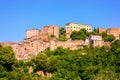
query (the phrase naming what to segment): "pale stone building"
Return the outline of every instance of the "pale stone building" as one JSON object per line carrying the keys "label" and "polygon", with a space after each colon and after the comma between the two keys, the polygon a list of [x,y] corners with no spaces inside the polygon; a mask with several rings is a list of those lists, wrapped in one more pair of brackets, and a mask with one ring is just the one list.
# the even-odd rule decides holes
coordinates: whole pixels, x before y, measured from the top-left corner
{"label": "pale stone building", "polygon": [[80,29],[84,29],[89,32],[92,32],[92,26],[87,24],[83,24],[73,23],[67,23],[66,26],[66,34],[68,38],[69,38],[73,30],[74,31],[79,31]]}
{"label": "pale stone building", "polygon": [[102,36],[94,35],[90,35],[89,38],[89,43],[93,45],[93,47],[98,46],[100,47],[104,45],[104,39],[103,41]]}

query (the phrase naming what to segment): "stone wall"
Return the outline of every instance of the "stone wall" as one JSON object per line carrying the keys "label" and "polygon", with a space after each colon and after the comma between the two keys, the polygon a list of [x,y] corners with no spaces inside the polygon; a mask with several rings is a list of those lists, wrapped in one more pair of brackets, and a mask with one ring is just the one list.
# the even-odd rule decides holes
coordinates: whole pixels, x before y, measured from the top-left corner
{"label": "stone wall", "polygon": [[29,40],[33,39],[31,40],[36,39],[41,39],[45,41],[49,41],[49,39],[51,36],[52,35],[53,36],[54,34],[54,37],[58,38],[59,30],[59,28],[58,27],[54,25],[49,25],[51,26],[44,26],[40,31],[37,29],[35,29],[33,28],[26,31],[26,38],[24,39],[31,39]]}
{"label": "stone wall", "polygon": [[[38,53],[43,51],[49,47],[52,50],[56,49],[57,47],[62,46],[64,48],[68,48],[72,50],[74,50],[80,48],[80,45],[86,45],[93,44],[93,46],[102,46],[104,45],[104,41],[102,40],[102,36],[100,36],[92,35],[90,39],[90,36],[87,41],[87,42],[82,41],[84,40],[73,40],[69,39],[66,41],[65,42],[59,41],[58,41],[57,37],[58,39],[59,28],[57,26],[53,26],[53,25],[51,26],[46,26],[41,29],[43,30],[38,31],[40,30],[34,29],[30,29],[26,31],[26,37],[23,41],[16,43],[11,42],[3,43],[1,44],[4,46],[11,46],[13,49],[18,60],[27,60],[31,57],[29,56],[37,55]],[[116,36],[120,35],[120,27],[118,30],[118,28],[116,29],[107,29],[107,34],[114,34],[112,35]],[[71,30],[68,28],[67,27],[66,32],[68,31],[68,34]],[[53,35],[56,37],[49,39],[51,35]]]}
{"label": "stone wall", "polygon": [[40,35],[39,34],[39,30],[37,29],[32,28],[26,31],[26,38],[30,38],[36,36]]}
{"label": "stone wall", "polygon": [[112,35],[111,34],[115,36],[115,39],[120,39],[120,28],[110,28],[106,30],[106,31],[108,35]]}
{"label": "stone wall", "polygon": [[105,32],[109,35],[111,35],[115,36],[115,39],[120,39],[120,28],[107,28],[109,29],[102,28],[98,28],[99,32],[100,33]]}
{"label": "stone wall", "polygon": [[104,28],[98,28],[98,31],[99,33],[106,32],[106,29]]}
{"label": "stone wall", "polygon": [[57,38],[58,38],[59,28],[56,26],[53,25],[49,26],[44,26],[40,32],[41,39],[45,41],[48,41],[50,36],[53,35]]}
{"label": "stone wall", "polygon": [[68,40],[64,42],[56,40],[57,39],[51,39],[50,41],[46,42],[40,39],[38,40],[39,39],[33,40],[28,40],[30,39],[26,40],[25,40],[18,43],[12,44],[7,45],[10,46],[13,48],[13,49],[15,53],[18,60],[25,60],[29,59],[29,56],[37,55],[38,53],[43,51],[49,47],[52,51],[53,50],[60,46],[62,46],[64,48],[68,48],[74,50],[79,48],[78,45],[84,45],[84,41],[80,40]]}

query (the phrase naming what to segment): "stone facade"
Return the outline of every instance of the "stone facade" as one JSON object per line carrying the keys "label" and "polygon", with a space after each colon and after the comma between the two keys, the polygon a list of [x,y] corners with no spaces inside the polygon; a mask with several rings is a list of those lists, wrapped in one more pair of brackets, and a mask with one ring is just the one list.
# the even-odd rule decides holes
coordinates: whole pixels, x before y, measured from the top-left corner
{"label": "stone facade", "polygon": [[120,39],[120,28],[108,28],[106,31],[108,35],[112,35],[111,34],[116,37],[114,38],[116,39]]}
{"label": "stone facade", "polygon": [[41,39],[47,41],[48,41],[49,37],[54,36],[57,38],[58,38],[59,30],[60,29],[56,26],[52,25],[50,26],[44,26],[40,32]]}
{"label": "stone facade", "polygon": [[[25,40],[18,43],[11,44],[7,44],[7,46],[11,46],[13,49],[15,53],[18,60],[25,60],[29,59],[29,56],[37,55],[38,53],[43,51],[49,47],[52,51],[53,50],[60,46],[62,46],[64,48],[68,48],[74,50],[79,48],[78,45],[83,45],[84,43],[84,41],[80,40],[68,40],[65,42],[59,41],[55,39],[51,39],[51,40],[47,42],[40,39],[38,40],[39,39],[33,40],[27,39],[29,40]],[[5,42],[4,45],[6,45]]]}
{"label": "stone facade", "polygon": [[91,25],[85,24],[72,23],[67,23],[66,26],[66,34],[68,38],[69,38],[73,30],[74,31],[79,31],[79,30],[84,28],[85,29],[87,30],[85,31],[92,32],[92,28]]}
{"label": "stone facade", "polygon": [[39,36],[39,32],[40,33],[38,29],[36,29],[32,28],[26,31],[26,39],[33,38],[31,37]]}
{"label": "stone facade", "polygon": [[51,36],[53,36],[57,38],[58,38],[59,30],[59,28],[58,27],[54,25],[49,25],[51,26],[44,26],[41,30],[35,29],[33,28],[26,31],[26,38],[24,39],[41,39],[45,41],[48,41]]}
{"label": "stone facade", "polygon": [[[73,49],[78,49],[78,46],[76,45],[80,45],[84,44],[84,41],[80,40],[70,40],[70,39],[65,42],[62,42],[57,40],[59,31],[59,28],[57,26],[53,26],[54,25],[50,26],[45,26],[41,29],[43,30],[34,29],[30,29],[26,31],[26,38],[24,40],[17,43],[8,42],[4,43],[1,44],[4,46],[11,46],[13,49],[15,53],[17,59],[20,60],[27,60],[31,57],[29,56],[37,55],[38,53],[43,51],[49,47],[52,50],[56,49],[58,46],[62,46],[64,48],[69,48],[75,50]],[[54,38],[49,39],[51,35],[54,35]]]}
{"label": "stone facade", "polygon": [[105,32],[109,35],[111,35],[115,36],[115,39],[120,39],[120,28],[110,28],[106,29],[102,28],[97,29],[99,30],[99,33]]}
{"label": "stone facade", "polygon": [[100,47],[104,45],[104,40],[103,42],[102,36],[94,35],[90,35],[89,38],[89,43],[93,45],[93,47],[98,46]]}
{"label": "stone facade", "polygon": [[98,28],[98,31],[99,33],[106,32],[106,29],[104,28]]}
{"label": "stone facade", "polygon": [[[57,26],[51,25],[53,26],[44,26],[41,30],[35,29],[30,29],[26,31],[26,36],[24,40],[17,43],[10,42],[4,43],[1,44],[4,46],[11,46],[13,49],[15,53],[17,59],[20,60],[28,60],[31,56],[36,55],[40,52],[43,52],[45,49],[50,48],[52,50],[56,49],[57,47],[62,46],[64,48],[68,48],[72,50],[79,49],[77,48],[82,48],[81,45],[86,45],[93,44],[94,48],[95,46],[99,46],[101,47],[104,43],[104,41],[103,41],[101,36],[91,35],[86,41],[86,42],[82,40],[74,40],[68,39],[68,40],[64,42],[62,41],[58,41],[58,39],[56,39],[60,36],[58,35],[59,33],[59,28]],[[91,26],[87,25],[77,24],[72,23],[68,23],[67,26],[66,32],[68,36],[69,35],[70,35],[72,31],[76,30],[80,30],[80,29],[84,28],[89,32],[93,31],[92,30]],[[76,29],[71,29],[71,24],[72,26],[72,28],[76,27],[74,28]],[[51,36],[55,35],[54,36],[54,37]],[[53,38],[50,38],[51,37]]]}

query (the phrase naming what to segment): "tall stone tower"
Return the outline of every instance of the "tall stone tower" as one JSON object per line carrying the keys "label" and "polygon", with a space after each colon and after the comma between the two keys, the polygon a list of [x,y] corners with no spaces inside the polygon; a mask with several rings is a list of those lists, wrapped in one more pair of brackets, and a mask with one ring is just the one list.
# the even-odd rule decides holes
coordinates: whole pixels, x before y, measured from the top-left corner
{"label": "tall stone tower", "polygon": [[27,30],[26,33],[26,39],[28,39],[39,35],[39,33],[40,33],[38,29],[30,28],[32,29]]}
{"label": "tall stone tower", "polygon": [[58,37],[59,29],[57,26],[51,25],[49,26],[44,26],[41,31],[40,34],[42,36],[49,36],[54,35],[57,39],[59,36]]}

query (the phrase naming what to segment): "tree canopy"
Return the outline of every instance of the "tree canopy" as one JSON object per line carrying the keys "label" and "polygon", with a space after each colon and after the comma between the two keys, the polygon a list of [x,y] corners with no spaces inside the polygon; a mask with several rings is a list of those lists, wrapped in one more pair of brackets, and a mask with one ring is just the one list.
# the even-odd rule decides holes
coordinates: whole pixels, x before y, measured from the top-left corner
{"label": "tree canopy", "polygon": [[107,35],[107,33],[106,32],[102,32],[101,34],[104,41],[107,42],[111,42],[115,40],[115,37],[112,35]]}
{"label": "tree canopy", "polygon": [[72,40],[85,40],[87,38],[88,34],[88,33],[85,29],[81,29],[78,31],[73,31],[70,37],[71,37]]}
{"label": "tree canopy", "polygon": [[[13,54],[12,48],[8,47],[4,47],[0,45],[0,80],[45,80],[48,78],[45,76],[41,76],[37,74],[37,71],[42,71],[45,73],[47,72],[52,73],[52,77],[51,77],[47,80],[109,80],[107,79],[114,80],[119,80],[120,78],[120,40],[116,40],[118,41],[114,41],[111,45],[111,47],[104,46],[100,47],[85,47],[82,49],[75,50],[65,49],[61,47],[59,47],[51,52],[50,48],[46,49],[44,52],[40,53],[36,56],[32,57],[31,60],[30,60],[26,62],[20,60],[16,60],[15,57],[14,52]],[[33,72],[28,74],[29,68],[31,65],[33,69]],[[83,54],[84,52],[84,56]]]}
{"label": "tree canopy", "polygon": [[66,41],[67,40],[66,35],[66,31],[64,27],[60,27],[59,30],[59,41]]}

